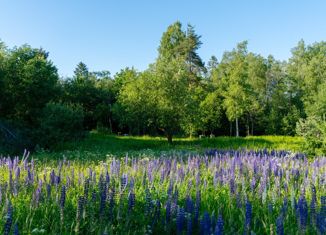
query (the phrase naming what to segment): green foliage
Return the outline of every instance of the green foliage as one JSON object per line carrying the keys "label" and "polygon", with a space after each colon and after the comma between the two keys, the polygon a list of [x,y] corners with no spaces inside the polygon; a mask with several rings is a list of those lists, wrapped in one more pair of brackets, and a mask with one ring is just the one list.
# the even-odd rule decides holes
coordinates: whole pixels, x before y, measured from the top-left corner
{"label": "green foliage", "polygon": [[306,120],[301,119],[297,124],[297,129],[296,127],[297,134],[303,137],[304,139],[304,147],[309,154],[323,155],[324,157],[326,154],[326,121],[325,119],[323,120],[318,117],[313,116],[309,116]]}
{"label": "green foliage", "polygon": [[84,134],[83,122],[84,116],[83,111],[81,107],[77,105],[64,104],[58,103],[48,103],[41,113],[40,118],[40,126],[37,137],[36,135],[37,140],[35,142],[46,148],[52,148],[61,143],[71,140],[76,140],[81,138]]}
{"label": "green foliage", "polygon": [[115,96],[113,84],[112,80],[107,72],[89,72],[85,64],[81,62],[77,66],[75,70],[75,76],[71,79],[69,79],[63,82],[63,86],[64,94],[62,100],[65,102],[81,105],[84,111],[85,116],[84,121],[84,127],[88,130],[95,129],[98,125],[107,127],[112,130],[112,115],[111,108],[115,100]]}
{"label": "green foliage", "polygon": [[[326,43],[322,41],[307,46],[302,39],[293,50],[291,58],[287,61],[277,61],[271,56],[265,58],[248,50],[248,41],[239,42],[233,50],[225,52],[221,61],[212,56],[206,67],[198,52],[202,44],[200,35],[196,33],[194,27],[189,24],[184,28],[178,21],[169,26],[161,38],[157,59],[143,72],[127,67],[111,77],[109,71],[91,72],[83,61],[77,65],[71,78],[59,79],[57,69],[48,58],[48,53],[42,49],[34,49],[27,45],[9,49],[0,41],[0,119],[26,141],[25,147],[33,148],[38,140],[37,136],[41,125],[40,120],[44,107],[50,102],[67,103],[82,107],[84,114],[83,126],[85,130],[99,129],[111,133],[142,135],[165,135],[171,144],[173,136],[196,136],[200,134],[231,135],[242,136],[270,134],[275,135],[296,135],[296,124],[301,118],[314,117],[324,120],[326,115],[326,58]],[[9,133],[2,128],[2,133]]]}
{"label": "green foliage", "polygon": [[4,81],[4,95],[5,99],[2,108],[1,116],[27,126],[28,127],[35,127],[38,122],[38,116],[48,102],[55,99],[59,91],[58,76],[56,67],[48,59],[48,53],[41,49],[34,49],[26,45],[21,47],[11,50],[5,60],[4,64],[5,68]]}

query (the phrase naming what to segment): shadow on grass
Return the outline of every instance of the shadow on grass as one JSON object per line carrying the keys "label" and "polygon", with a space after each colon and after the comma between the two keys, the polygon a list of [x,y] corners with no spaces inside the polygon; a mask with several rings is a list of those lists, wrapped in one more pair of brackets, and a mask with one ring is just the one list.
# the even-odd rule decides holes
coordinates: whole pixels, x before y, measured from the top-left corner
{"label": "shadow on grass", "polygon": [[195,138],[174,138],[173,146],[168,144],[166,138],[160,137],[154,137],[144,136],[140,137],[132,136],[122,136],[110,135],[93,132],[82,141],[66,143],[58,147],[57,151],[50,153],[42,153],[36,154],[36,157],[55,158],[61,158],[64,154],[67,158],[74,159],[79,159],[94,160],[105,159],[107,155],[114,155],[119,157],[124,156],[128,153],[131,156],[138,156],[144,154],[147,156],[155,156],[159,155],[163,152],[191,152],[202,153],[209,149],[272,149],[281,150],[300,151],[302,141],[300,137],[277,136],[263,136],[241,137],[237,138],[233,137],[225,137],[205,138],[201,139]]}

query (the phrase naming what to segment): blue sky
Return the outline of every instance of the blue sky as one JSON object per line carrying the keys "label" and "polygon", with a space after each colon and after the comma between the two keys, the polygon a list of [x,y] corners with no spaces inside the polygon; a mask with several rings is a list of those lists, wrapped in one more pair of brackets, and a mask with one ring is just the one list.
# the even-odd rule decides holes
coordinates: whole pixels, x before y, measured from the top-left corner
{"label": "blue sky", "polygon": [[146,69],[148,65],[156,59],[160,38],[168,25],[178,20],[185,26],[188,22],[194,25],[197,33],[202,36],[203,45],[198,52],[205,62],[214,54],[219,60],[225,50],[230,50],[239,42],[243,40],[249,40],[249,50],[266,56],[272,53],[277,59],[286,60],[291,54],[290,50],[303,38],[308,44],[317,41],[326,40],[326,1],[309,0],[217,0],[213,1],[177,0],[128,0],[113,1],[87,0],[58,0],[52,1],[30,0],[26,1],[0,0],[0,39],[6,43],[8,47],[18,46],[27,43],[34,47],[41,47],[50,52],[50,58],[57,67],[61,76],[71,76],[76,65],[80,61],[85,62],[91,71],[108,70],[113,74],[127,66],[133,66],[140,71]]}

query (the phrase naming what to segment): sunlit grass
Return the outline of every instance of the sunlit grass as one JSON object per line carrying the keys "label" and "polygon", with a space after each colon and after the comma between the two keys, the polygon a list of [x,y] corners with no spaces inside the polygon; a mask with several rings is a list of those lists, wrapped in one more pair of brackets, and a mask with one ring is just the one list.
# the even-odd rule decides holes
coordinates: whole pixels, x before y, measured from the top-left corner
{"label": "sunlit grass", "polygon": [[71,142],[65,143],[57,147],[56,151],[52,152],[42,151],[38,152],[35,156],[39,158],[47,158],[54,159],[62,158],[63,154],[67,158],[71,159],[96,160],[105,159],[107,155],[124,156],[127,154],[136,156],[143,155],[155,156],[160,155],[165,152],[170,153],[184,152],[186,151],[199,153],[203,153],[210,149],[250,149],[254,150],[261,149],[265,149],[286,150],[294,152],[299,152],[303,150],[302,147],[303,140],[299,137],[281,136],[265,136],[233,137],[222,136],[211,138],[189,138],[175,137],[173,140],[173,145],[169,145],[165,137],[137,136],[122,136],[112,135],[95,132],[91,132],[84,140],[76,142]]}

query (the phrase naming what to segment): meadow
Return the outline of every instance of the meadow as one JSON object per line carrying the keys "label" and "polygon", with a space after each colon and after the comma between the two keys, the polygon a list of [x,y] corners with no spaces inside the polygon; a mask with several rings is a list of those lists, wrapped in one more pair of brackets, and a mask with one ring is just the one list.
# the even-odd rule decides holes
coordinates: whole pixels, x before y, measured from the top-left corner
{"label": "meadow", "polygon": [[326,212],[326,157],[308,157],[303,154],[295,153],[300,147],[300,138],[288,137],[272,137],[268,136],[239,138],[221,137],[210,139],[191,139],[177,138],[173,146],[167,145],[163,138],[117,136],[101,134],[94,132],[83,141],[67,143],[58,147],[56,152],[49,153],[42,151],[30,154],[26,151],[23,156],[11,158],[3,155],[0,160],[0,209],[2,219],[0,225],[4,234],[238,234],[324,234],[326,230],[325,216]]}

